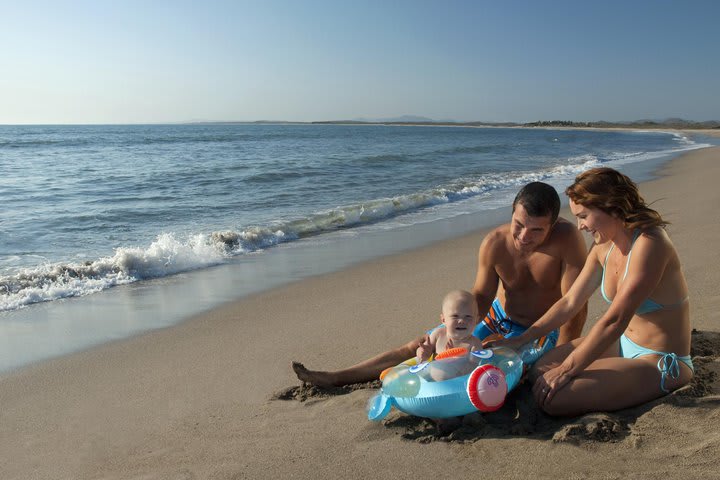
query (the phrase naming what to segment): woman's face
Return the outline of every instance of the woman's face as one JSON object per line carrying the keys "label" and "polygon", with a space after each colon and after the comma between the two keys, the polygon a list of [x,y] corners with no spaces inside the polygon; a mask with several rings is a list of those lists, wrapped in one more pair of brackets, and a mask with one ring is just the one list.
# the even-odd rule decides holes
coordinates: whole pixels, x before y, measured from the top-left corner
{"label": "woman's face", "polygon": [[616,217],[596,208],[588,207],[576,203],[570,198],[570,209],[577,219],[577,226],[579,230],[588,232],[594,239],[597,244],[601,244],[611,240],[619,228],[622,228],[623,222]]}

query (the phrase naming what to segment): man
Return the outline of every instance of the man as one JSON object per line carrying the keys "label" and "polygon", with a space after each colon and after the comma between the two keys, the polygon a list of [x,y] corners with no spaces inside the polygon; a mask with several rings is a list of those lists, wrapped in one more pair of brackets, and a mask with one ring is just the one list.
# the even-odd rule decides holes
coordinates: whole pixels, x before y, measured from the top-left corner
{"label": "man", "polygon": [[[474,332],[477,337],[491,339],[499,334],[505,337],[517,336],[538,319],[559,299],[567,292],[583,267],[587,252],[583,238],[573,224],[559,217],[560,199],[554,188],[542,182],[532,182],[521,188],[514,201],[511,222],[497,227],[486,236],[479,249],[476,280],[472,292],[476,298],[479,312],[486,315]],[[293,362],[292,367],[300,380],[320,386],[337,386],[377,379],[381,371],[416,355],[417,348],[426,342],[426,335],[395,349],[385,352],[346,369],[330,372],[309,370],[299,363]],[[543,340],[544,351],[579,337],[586,319],[587,311],[586,305],[575,318],[563,325],[559,333],[553,332]]]}

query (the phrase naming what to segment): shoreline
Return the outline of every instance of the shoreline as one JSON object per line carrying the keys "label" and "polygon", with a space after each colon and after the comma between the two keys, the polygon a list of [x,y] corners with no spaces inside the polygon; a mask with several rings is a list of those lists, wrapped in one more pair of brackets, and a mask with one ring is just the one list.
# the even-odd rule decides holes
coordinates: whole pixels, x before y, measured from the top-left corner
{"label": "shoreline", "polygon": [[[280,244],[257,255],[252,254],[235,257],[222,264],[117,286],[93,294],[49,301],[12,311],[0,312],[0,374],[38,362],[94,347],[105,343],[182,323],[197,314],[209,311],[230,301],[306,278],[348,268],[369,260],[410,250],[501,223],[509,218],[504,209],[515,194],[508,188],[495,196],[487,210],[461,206],[437,215],[430,213],[430,221],[404,223],[400,221],[390,228],[377,228],[372,224]],[[638,181],[652,178],[653,172],[679,153],[673,152],[654,158],[623,164],[620,168]],[[571,177],[546,180],[561,191]],[[692,143],[705,145],[716,143],[704,138]],[[662,132],[678,136],[686,133]]]}
{"label": "shoreline", "polygon": [[[488,475],[520,478],[541,462],[548,467],[537,478],[562,478],[572,472],[584,478],[646,478],[667,471],[667,478],[681,478],[692,464],[698,478],[711,478],[720,466],[720,428],[714,397],[718,399],[717,379],[703,401],[667,400],[633,412],[631,422],[621,415],[584,416],[585,423],[596,426],[623,420],[629,432],[604,442],[580,435],[573,443],[519,433],[493,431],[477,441],[422,444],[400,438],[423,427],[397,415],[389,425],[368,423],[363,409],[372,392],[362,388],[343,395],[309,396],[305,402],[269,400],[275,392],[297,383],[288,363],[300,359],[310,368],[340,368],[412,338],[437,322],[439,300],[450,288],[470,288],[474,279],[477,250],[486,229],[416,249],[378,258],[332,273],[311,277],[229,303],[176,325],[0,374],[0,448],[5,454],[0,463],[7,478],[285,478],[333,478],[348,474],[361,478],[414,474],[446,475],[449,467],[457,474],[483,472]],[[686,153],[654,172],[659,178],[639,185],[643,194],[672,223],[668,230],[678,249],[690,288],[693,328],[717,333],[720,322],[720,269],[705,249],[720,242],[720,194],[714,183],[720,176],[720,146]],[[586,331],[605,307],[596,294],[591,301]],[[664,446],[668,434],[674,434],[673,455],[666,456]],[[559,432],[576,421],[558,424]],[[506,461],[509,450],[515,462]],[[566,206],[560,214],[568,218]]]}

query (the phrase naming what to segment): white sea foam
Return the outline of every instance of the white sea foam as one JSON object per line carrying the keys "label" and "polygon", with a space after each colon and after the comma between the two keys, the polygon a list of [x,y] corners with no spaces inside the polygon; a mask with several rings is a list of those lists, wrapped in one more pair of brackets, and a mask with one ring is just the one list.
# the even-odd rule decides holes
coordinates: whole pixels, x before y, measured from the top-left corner
{"label": "white sea foam", "polygon": [[140,280],[161,277],[223,263],[230,257],[260,250],[285,242],[323,233],[381,221],[402,214],[441,204],[454,202],[480,195],[486,195],[493,191],[581,171],[598,163],[595,157],[589,155],[569,160],[577,163],[555,167],[544,171],[489,175],[478,178],[461,179],[444,186],[400,196],[376,199],[361,203],[342,206],[329,210],[317,212],[309,216],[275,223],[268,226],[252,226],[239,231],[229,231],[200,234],[181,238],[169,233],[161,234],[148,247],[120,247],[110,256],[83,263],[46,264],[20,270],[0,278],[0,311],[15,309],[35,303],[90,294],[118,285],[127,284]]}
{"label": "white sea foam", "polygon": [[61,264],[46,264],[31,268],[26,268],[0,279],[0,311],[15,309],[35,303],[94,293],[118,285],[130,283],[139,280],[164,276],[221,263],[227,255],[217,244],[208,241],[205,235],[198,235],[179,242],[172,234],[161,234],[148,248],[132,247],[117,248],[113,256],[101,258],[92,262]]}
{"label": "white sea foam", "polygon": [[[607,154],[602,159],[590,154],[567,158],[561,165],[535,171],[520,171],[490,174],[479,177],[464,177],[433,188],[393,197],[373,199],[316,212],[306,216],[269,222],[265,225],[247,226],[235,231],[222,231],[183,236],[170,233],[161,234],[149,246],[118,247],[111,256],[85,262],[47,263],[13,271],[0,277],[0,311],[17,309],[34,303],[94,293],[117,285],[126,284],[145,279],[162,277],[226,262],[229,258],[272,247],[278,244],[337,230],[378,223],[388,219],[470,199],[494,198],[499,190],[505,193],[532,181],[555,182],[559,179],[568,179],[587,169],[605,164],[614,165],[648,160],[708,146],[696,143],[683,135],[673,133],[678,148],[650,153],[641,151]],[[488,202],[483,208],[493,208],[497,202]]]}
{"label": "white sea foam", "polygon": [[710,144],[701,143],[697,143],[685,137],[673,133],[676,141],[680,144],[677,148],[652,152],[615,153],[608,156],[606,162],[611,165],[609,166],[640,162],[649,160],[661,158],[711,146]]}

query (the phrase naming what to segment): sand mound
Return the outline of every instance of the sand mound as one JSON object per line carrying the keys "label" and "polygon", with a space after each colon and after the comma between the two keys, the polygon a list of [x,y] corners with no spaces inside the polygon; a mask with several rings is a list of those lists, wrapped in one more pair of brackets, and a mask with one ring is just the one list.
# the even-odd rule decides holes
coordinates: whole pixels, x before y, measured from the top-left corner
{"label": "sand mound", "polygon": [[382,383],[377,379],[376,381],[354,384],[338,387],[322,387],[304,383],[299,386],[288,387],[279,391],[272,395],[271,400],[294,400],[302,402],[349,394],[358,390],[369,389],[379,389]]}

